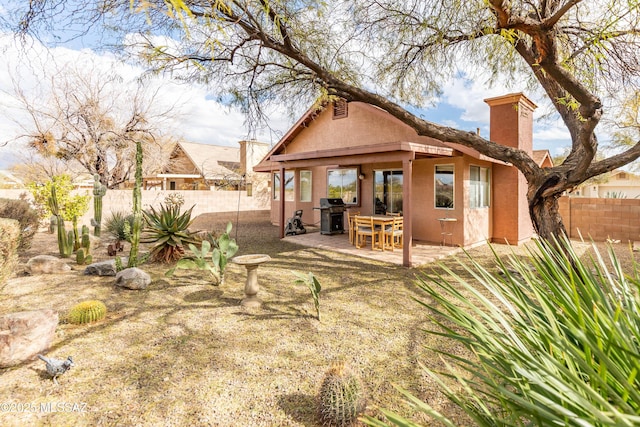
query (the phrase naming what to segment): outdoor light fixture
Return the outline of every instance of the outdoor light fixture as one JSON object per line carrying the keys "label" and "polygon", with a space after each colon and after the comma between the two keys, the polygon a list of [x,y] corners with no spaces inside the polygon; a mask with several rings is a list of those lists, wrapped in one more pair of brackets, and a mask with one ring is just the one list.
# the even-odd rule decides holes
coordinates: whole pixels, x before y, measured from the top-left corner
{"label": "outdoor light fixture", "polygon": [[365,175],[362,173],[360,173],[358,177],[361,181],[362,180],[365,178]]}

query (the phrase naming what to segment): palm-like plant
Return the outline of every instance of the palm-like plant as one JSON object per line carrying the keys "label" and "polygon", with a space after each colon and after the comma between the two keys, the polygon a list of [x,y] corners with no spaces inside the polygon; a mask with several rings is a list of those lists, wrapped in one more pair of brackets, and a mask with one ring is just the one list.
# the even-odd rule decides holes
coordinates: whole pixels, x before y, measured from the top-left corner
{"label": "palm-like plant", "polygon": [[189,232],[188,228],[192,222],[191,215],[193,206],[182,214],[179,205],[165,206],[161,204],[159,211],[152,207],[143,212],[145,223],[144,234],[141,240],[144,243],[154,243],[150,251],[150,256],[152,261],[157,261],[168,263],[176,261],[182,257],[184,253],[184,246],[190,244],[195,244],[198,240],[194,234]]}
{"label": "palm-like plant", "polygon": [[[438,382],[448,398],[462,409],[479,426],[640,426],[640,319],[638,291],[640,286],[638,271],[634,268],[632,275],[624,275],[613,249],[609,250],[610,269],[599,253],[585,261],[576,254],[567,240],[556,244],[540,241],[524,260],[511,255],[508,265],[495,255],[502,274],[492,274],[471,258],[463,267],[474,280],[468,281],[443,265],[444,273],[425,277],[419,285],[432,300],[422,303],[439,329],[429,332],[456,341],[468,349],[472,355],[468,358],[436,348],[446,362],[447,370],[440,372],[426,369],[427,373]],[[404,392],[414,409],[427,413],[448,427],[456,424],[421,400]],[[410,426],[416,425],[396,414],[384,411],[393,425]],[[369,425],[384,426],[383,422],[369,418]]]}

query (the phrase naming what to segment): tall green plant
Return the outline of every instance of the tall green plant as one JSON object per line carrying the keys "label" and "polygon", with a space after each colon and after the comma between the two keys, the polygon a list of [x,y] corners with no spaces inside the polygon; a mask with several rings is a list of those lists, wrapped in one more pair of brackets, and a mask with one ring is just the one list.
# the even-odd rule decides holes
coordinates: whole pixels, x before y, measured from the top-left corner
{"label": "tall green plant", "polygon": [[101,234],[102,211],[103,205],[102,200],[107,190],[106,186],[100,182],[100,175],[96,174],[94,176],[93,192],[94,202],[94,217],[92,222],[94,227],[94,235],[99,238]]}
{"label": "tall green plant", "polygon": [[56,219],[57,233],[57,239],[60,255],[64,258],[70,257],[74,247],[74,235],[72,231],[66,232],[65,224],[58,199],[55,185],[50,185],[50,195],[48,199],[48,209]]}
{"label": "tall green plant", "polygon": [[142,170],[143,156],[142,143],[140,140],[136,140],[136,158],[135,181],[135,185],[133,191],[133,214],[134,218],[133,223],[133,227],[131,231],[131,244],[127,267],[130,268],[139,266],[140,261],[138,257],[140,238],[143,218],[142,213],[141,191],[142,183]]}
{"label": "tall green plant", "polygon": [[[638,426],[640,422],[640,318],[638,291],[640,282],[637,269],[627,275],[622,269],[613,250],[609,248],[609,267],[599,252],[585,261],[580,258],[566,239],[558,243],[539,241],[524,260],[512,255],[507,265],[496,255],[496,260],[502,275],[493,274],[471,258],[462,266],[474,280],[468,281],[446,266],[442,266],[444,273],[423,277],[419,286],[431,300],[421,303],[430,314],[431,321],[440,328],[428,332],[447,340],[455,341],[470,350],[471,357],[461,357],[448,351],[449,345],[434,349],[446,360],[448,369],[442,373],[424,368],[440,386],[449,399],[465,411],[476,426]],[[455,426],[454,421],[437,412],[434,408],[405,391],[407,398],[413,407],[428,414],[446,426]],[[394,425],[414,425],[400,416],[383,411]],[[383,422],[369,418],[368,425],[383,426]]]}

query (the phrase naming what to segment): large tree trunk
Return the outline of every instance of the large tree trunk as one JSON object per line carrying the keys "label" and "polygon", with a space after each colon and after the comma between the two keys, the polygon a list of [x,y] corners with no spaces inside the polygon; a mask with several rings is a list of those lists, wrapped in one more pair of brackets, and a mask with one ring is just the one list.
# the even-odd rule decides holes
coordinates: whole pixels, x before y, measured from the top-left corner
{"label": "large tree trunk", "polygon": [[[561,216],[559,212],[559,199],[563,193],[555,193],[551,195],[542,196],[539,188],[528,199],[530,216],[533,224],[534,229],[538,236],[552,243],[568,235]],[[530,190],[529,194],[533,193]]]}

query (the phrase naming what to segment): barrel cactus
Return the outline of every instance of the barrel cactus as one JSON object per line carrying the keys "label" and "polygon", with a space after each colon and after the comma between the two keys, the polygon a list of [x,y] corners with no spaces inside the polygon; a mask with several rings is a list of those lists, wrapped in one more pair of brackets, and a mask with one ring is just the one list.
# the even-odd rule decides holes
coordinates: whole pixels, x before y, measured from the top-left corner
{"label": "barrel cactus", "polygon": [[318,398],[318,408],[321,424],[327,426],[348,426],[353,425],[356,421],[358,416],[365,410],[366,404],[366,399],[362,383],[359,377],[343,362],[335,362],[326,373],[321,386]]}
{"label": "barrel cactus", "polygon": [[89,300],[76,304],[69,312],[66,318],[67,322],[73,324],[82,324],[94,322],[102,319],[106,316],[107,308],[103,302],[96,300]]}

